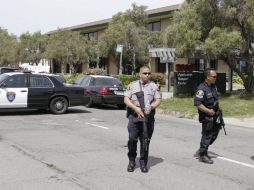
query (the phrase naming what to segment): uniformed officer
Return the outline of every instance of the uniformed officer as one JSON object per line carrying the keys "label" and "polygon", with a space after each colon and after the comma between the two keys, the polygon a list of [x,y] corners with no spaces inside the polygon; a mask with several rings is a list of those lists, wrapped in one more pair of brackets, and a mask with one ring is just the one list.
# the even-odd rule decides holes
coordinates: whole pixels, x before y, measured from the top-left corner
{"label": "uniformed officer", "polygon": [[142,91],[144,92],[144,99],[146,107],[145,109],[145,113],[148,119],[147,126],[148,139],[151,139],[153,133],[154,127],[154,120],[155,110],[160,104],[160,93],[157,91],[158,89],[157,85],[153,82],[150,81],[151,75],[151,69],[147,66],[142,66],[139,70],[139,74],[140,80],[135,81],[129,84],[128,88],[124,95],[124,101],[127,106],[128,127],[129,138],[128,143],[128,153],[129,163],[127,169],[128,172],[133,172],[135,168],[135,159],[137,155],[137,146],[138,138],[140,141],[140,166],[141,172],[148,172],[147,164],[148,160],[149,144],[148,140],[148,145],[146,150],[142,145],[142,123],[138,122],[134,122],[135,118],[136,117],[140,118],[144,118],[144,114],[141,109],[138,99],[135,93]]}
{"label": "uniformed officer", "polygon": [[215,84],[216,79],[217,75],[216,71],[212,69],[207,69],[204,73],[205,77],[205,81],[198,86],[196,94],[194,98],[194,105],[197,107],[199,115],[199,122],[202,123],[202,135],[199,150],[193,155],[197,158],[199,158],[199,161],[210,164],[213,164],[213,160],[208,156],[208,148],[216,139],[218,135],[221,128],[216,122],[215,112],[216,114],[215,106],[215,102],[218,102],[218,93]]}

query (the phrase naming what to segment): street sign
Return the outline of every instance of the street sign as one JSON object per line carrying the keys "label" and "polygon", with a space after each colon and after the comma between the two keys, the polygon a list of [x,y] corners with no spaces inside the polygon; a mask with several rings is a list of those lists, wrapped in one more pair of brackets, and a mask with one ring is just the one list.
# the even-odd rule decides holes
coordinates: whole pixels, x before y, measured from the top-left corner
{"label": "street sign", "polygon": [[119,44],[117,44],[116,52],[117,52],[121,53],[123,50],[123,45]]}

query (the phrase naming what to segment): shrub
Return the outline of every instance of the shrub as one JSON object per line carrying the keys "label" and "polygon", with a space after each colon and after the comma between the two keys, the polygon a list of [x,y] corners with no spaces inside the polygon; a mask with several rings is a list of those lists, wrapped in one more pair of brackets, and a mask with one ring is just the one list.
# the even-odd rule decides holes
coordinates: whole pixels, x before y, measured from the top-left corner
{"label": "shrub", "polygon": [[133,81],[138,80],[138,77],[136,76],[121,74],[123,75],[114,75],[115,78],[117,78],[122,82],[123,86],[127,87],[128,85],[129,84]]}
{"label": "shrub", "polygon": [[77,73],[70,75],[65,75],[62,73],[58,73],[59,75],[63,77],[66,83],[72,83],[81,75],[83,75],[81,73]]}
{"label": "shrub", "polygon": [[98,68],[91,68],[87,69],[84,73],[84,74],[89,75],[105,75],[106,74],[105,70]]}
{"label": "shrub", "polygon": [[165,85],[165,75],[162,73],[152,73],[151,80],[155,82],[155,83],[159,82],[160,84],[161,85]]}
{"label": "shrub", "polygon": [[238,84],[244,85],[243,84],[243,82],[241,78],[237,75],[238,76],[233,76],[233,83]]}

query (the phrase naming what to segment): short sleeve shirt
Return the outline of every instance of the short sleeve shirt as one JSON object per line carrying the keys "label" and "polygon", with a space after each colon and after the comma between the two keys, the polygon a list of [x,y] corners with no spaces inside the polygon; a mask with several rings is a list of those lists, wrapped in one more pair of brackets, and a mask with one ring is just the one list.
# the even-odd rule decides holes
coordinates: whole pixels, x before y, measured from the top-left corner
{"label": "short sleeve shirt", "polygon": [[[194,106],[198,106],[198,105],[202,104],[206,107],[210,109],[212,109],[214,106],[215,101],[218,101],[218,93],[215,85],[209,86],[205,81],[198,86],[194,99]],[[207,115],[199,110],[199,115],[201,120]]]}
{"label": "short sleeve shirt", "polygon": [[[155,99],[160,99],[161,97],[159,91],[158,93],[158,88],[156,84],[153,82],[149,82],[145,84],[142,84],[140,80],[138,80],[129,84],[128,88],[127,89],[124,94],[124,96],[129,97],[132,102],[134,105],[139,107],[140,106],[136,95],[135,94],[135,93],[140,91],[144,91],[144,98],[145,104],[149,102],[150,105]],[[141,89],[140,86],[140,82],[141,84]]]}

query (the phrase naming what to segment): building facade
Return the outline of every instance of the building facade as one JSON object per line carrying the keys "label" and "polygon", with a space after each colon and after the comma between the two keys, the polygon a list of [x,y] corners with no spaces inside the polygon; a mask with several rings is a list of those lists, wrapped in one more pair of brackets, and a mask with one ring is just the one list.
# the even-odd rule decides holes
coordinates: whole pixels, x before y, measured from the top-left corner
{"label": "building facade", "polygon": [[[195,58],[177,58],[173,64],[170,64],[169,70],[172,72],[198,71],[202,72],[205,68],[214,68],[220,73],[227,73],[227,77],[231,73],[229,67],[222,61],[215,58],[208,60],[206,58],[197,55]],[[155,31],[160,31],[163,33],[171,24],[173,16],[173,12],[179,10],[181,7],[181,5],[175,5],[171,6],[168,6],[147,11],[148,17],[148,23],[146,27],[148,30]],[[64,28],[65,30],[78,31],[89,38],[92,37],[98,40],[100,40],[101,35],[103,34],[108,25],[112,19],[106,19],[89,23],[74,26],[66,28]],[[106,58],[100,58],[100,62],[96,63],[83,64],[78,70],[80,72],[86,71],[89,68],[94,67],[98,67],[104,69],[108,75],[118,74],[119,70],[119,60],[117,60],[112,56],[110,56]],[[166,66],[165,61],[158,53],[158,56],[151,56],[149,62],[152,72],[166,73]],[[66,65],[65,69],[64,69],[67,74],[69,72],[70,66]]]}

